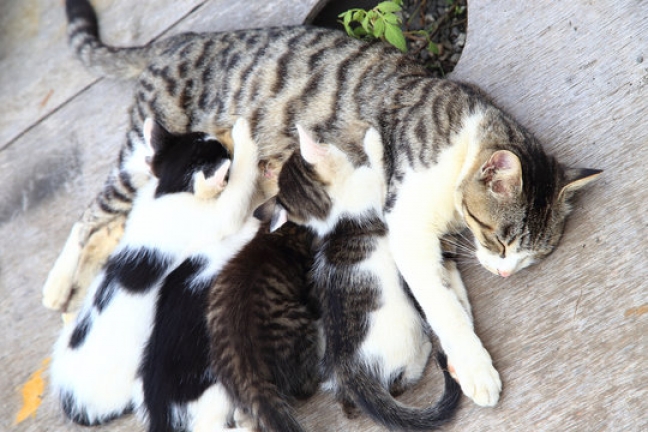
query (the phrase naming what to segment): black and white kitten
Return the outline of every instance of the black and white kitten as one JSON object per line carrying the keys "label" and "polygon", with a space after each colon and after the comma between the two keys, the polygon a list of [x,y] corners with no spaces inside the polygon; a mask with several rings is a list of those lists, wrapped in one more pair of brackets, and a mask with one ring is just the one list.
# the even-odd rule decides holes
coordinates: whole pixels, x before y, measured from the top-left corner
{"label": "black and white kitten", "polygon": [[[263,224],[249,242],[239,250],[240,235],[207,241],[200,248],[192,248],[192,254],[165,278],[158,297],[152,334],[146,348],[141,368],[143,399],[138,413],[148,418],[149,432],[178,431],[214,431],[242,421],[256,431],[297,432],[304,431],[295,418],[290,404],[292,397],[306,397],[315,393],[320,381],[321,339],[318,324],[318,307],[311,294],[308,275],[313,263],[312,245],[313,235],[308,229],[289,223],[272,233],[268,232],[268,224]],[[261,209],[255,213],[261,219],[269,219],[272,214]],[[235,409],[244,417],[234,419]],[[260,226],[251,222],[243,228]]]}
{"label": "black and white kitten", "polygon": [[[284,165],[279,176],[279,192],[276,198],[275,227],[286,219],[309,226],[317,232],[317,251],[312,275],[315,288],[321,297],[322,318],[326,341],[324,364],[328,386],[347,410],[356,405],[378,422],[390,428],[410,430],[430,430],[448,421],[453,415],[461,393],[459,386],[444,369],[445,389],[443,397],[436,405],[422,409],[405,406],[394,399],[391,394],[399,393],[421,377],[432,349],[427,326],[408,291],[390,252],[388,232],[383,216],[386,188],[383,163],[383,148],[379,133],[372,128],[367,131],[364,140],[364,149],[370,165],[355,167],[347,155],[333,145],[317,144],[299,125],[300,147]],[[440,355],[440,363],[445,369],[445,358]]]}
{"label": "black and white kitten", "polygon": [[[247,218],[256,186],[257,150],[246,121],[241,119],[233,127],[234,156],[231,166],[227,151],[220,143],[198,132],[179,136],[172,135],[149,118],[144,128],[144,136],[149,152],[140,152],[137,167],[140,176],[151,178],[138,192],[121,241],[92,285],[76,321],[65,327],[54,348],[51,375],[53,391],[59,397],[65,414],[75,422],[86,425],[100,424],[140,406],[144,398],[140,374],[144,351],[155,319],[157,301],[161,286],[167,275],[196,251],[203,249],[205,244],[222,241],[222,262],[210,262],[210,275],[254,236],[260,224],[253,218]],[[199,418],[203,412],[195,408],[191,413]]]}

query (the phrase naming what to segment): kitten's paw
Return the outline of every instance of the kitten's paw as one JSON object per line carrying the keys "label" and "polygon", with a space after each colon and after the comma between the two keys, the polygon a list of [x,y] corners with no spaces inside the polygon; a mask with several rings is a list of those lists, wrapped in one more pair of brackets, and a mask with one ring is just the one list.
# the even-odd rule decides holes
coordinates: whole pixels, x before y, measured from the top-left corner
{"label": "kitten's paw", "polygon": [[49,273],[42,290],[42,304],[46,307],[53,310],[65,310],[73,293],[73,281],[81,253],[81,247],[79,242],[81,226],[79,222],[73,226],[65,245]]}
{"label": "kitten's paw", "polygon": [[251,170],[255,173],[257,172],[258,158],[258,151],[256,142],[252,139],[252,132],[249,123],[246,119],[239,117],[234,126],[232,133],[234,144],[233,171],[236,171],[238,166],[243,171]]}
{"label": "kitten's paw", "polygon": [[485,349],[481,355],[462,356],[461,361],[451,361],[449,358],[448,369],[451,375],[460,385],[464,394],[471,399],[478,405],[488,407],[495,406],[498,401],[502,386],[500,378],[498,373],[493,366],[491,359]]}
{"label": "kitten's paw", "polygon": [[256,144],[252,137],[252,133],[249,122],[243,117],[239,117],[235,123],[232,132],[232,136],[234,143],[234,153],[236,153],[240,146],[249,150],[256,150]]}

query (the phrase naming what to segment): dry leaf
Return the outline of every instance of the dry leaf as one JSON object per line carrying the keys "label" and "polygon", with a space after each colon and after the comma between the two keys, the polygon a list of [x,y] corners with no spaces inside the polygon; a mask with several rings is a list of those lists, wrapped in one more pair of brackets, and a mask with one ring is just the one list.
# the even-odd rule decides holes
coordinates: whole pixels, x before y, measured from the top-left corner
{"label": "dry leaf", "polygon": [[45,382],[41,375],[47,367],[50,361],[50,358],[46,358],[42,363],[41,367],[31,375],[28,381],[22,387],[21,392],[23,400],[23,404],[21,409],[16,416],[14,423],[15,426],[31,416],[35,417],[37,411],[42,401],[42,397],[45,387]]}

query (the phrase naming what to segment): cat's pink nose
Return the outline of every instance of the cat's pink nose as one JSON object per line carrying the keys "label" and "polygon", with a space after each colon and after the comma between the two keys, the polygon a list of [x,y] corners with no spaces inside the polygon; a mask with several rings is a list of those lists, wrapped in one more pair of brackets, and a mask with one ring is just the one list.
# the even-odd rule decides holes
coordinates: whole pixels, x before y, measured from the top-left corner
{"label": "cat's pink nose", "polygon": [[498,269],[498,275],[505,278],[509,277],[512,274],[511,271],[507,271],[501,270]]}

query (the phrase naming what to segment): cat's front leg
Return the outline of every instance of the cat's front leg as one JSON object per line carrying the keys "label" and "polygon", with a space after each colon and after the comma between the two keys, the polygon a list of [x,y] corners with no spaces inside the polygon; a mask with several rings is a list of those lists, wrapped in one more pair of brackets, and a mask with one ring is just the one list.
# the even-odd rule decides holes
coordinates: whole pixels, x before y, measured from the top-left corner
{"label": "cat's front leg", "polygon": [[445,259],[443,264],[445,271],[445,281],[455,293],[458,299],[468,314],[471,320],[473,319],[471,307],[466,289],[456,264],[453,260]]}
{"label": "cat's front leg", "polygon": [[429,323],[437,335],[464,393],[480,406],[493,406],[497,403],[501,389],[501,383],[498,373],[493,367],[491,358],[474,331],[471,314],[465,308],[450,283],[450,276],[444,266],[439,238],[418,205],[412,209],[397,203],[393,210],[387,216],[390,233],[390,244],[394,258],[398,267],[424,312]]}

